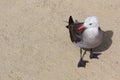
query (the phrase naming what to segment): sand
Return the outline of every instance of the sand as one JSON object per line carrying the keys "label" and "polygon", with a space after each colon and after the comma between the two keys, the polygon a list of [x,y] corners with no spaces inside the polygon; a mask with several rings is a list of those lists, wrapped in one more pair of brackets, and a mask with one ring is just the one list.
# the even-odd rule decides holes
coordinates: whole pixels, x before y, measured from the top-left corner
{"label": "sand", "polygon": [[[120,20],[120,0],[64,0],[0,0],[0,80],[119,80],[120,78],[120,51],[119,53],[120,47]],[[88,61],[85,67],[77,67],[80,59],[80,49],[72,44],[69,37],[69,33],[67,28],[64,27],[68,24],[64,21],[68,21],[69,15],[73,16],[74,20],[84,21],[86,17],[94,15],[99,17],[101,29],[105,31],[105,35],[103,44],[98,48],[94,50],[98,53],[102,53],[97,57],[100,59],[89,59],[89,52],[85,55],[84,60]]]}

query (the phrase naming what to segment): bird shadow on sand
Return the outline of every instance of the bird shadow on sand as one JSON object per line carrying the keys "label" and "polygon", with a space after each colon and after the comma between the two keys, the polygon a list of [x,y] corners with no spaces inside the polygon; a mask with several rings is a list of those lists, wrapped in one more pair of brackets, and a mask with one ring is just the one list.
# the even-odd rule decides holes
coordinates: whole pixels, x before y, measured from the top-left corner
{"label": "bird shadow on sand", "polygon": [[109,49],[112,43],[112,41],[113,31],[104,31],[103,34],[104,32],[104,36],[103,41],[101,45],[93,49],[93,52],[97,52],[95,53],[104,51],[108,49]]}
{"label": "bird shadow on sand", "polygon": [[[113,31],[109,30],[110,31],[104,31],[103,34],[104,36],[103,41],[101,45],[93,49],[92,54],[93,55],[89,54],[91,55],[89,56],[93,56],[89,58],[92,59],[99,59],[99,55],[103,54],[101,52],[106,50],[109,49],[112,43],[112,41]],[[89,61],[85,60],[84,61],[82,57],[82,60],[80,57],[80,59],[77,66],[80,67],[84,67],[85,68],[87,63],[89,63]],[[84,49],[84,50],[89,51],[91,50]],[[84,56],[83,55],[83,57],[84,57]]]}

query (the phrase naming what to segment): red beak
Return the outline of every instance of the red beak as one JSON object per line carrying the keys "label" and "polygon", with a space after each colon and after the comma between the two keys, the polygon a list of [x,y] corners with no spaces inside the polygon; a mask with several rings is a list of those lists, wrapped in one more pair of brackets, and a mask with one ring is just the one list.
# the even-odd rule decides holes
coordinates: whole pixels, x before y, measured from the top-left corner
{"label": "red beak", "polygon": [[86,28],[83,26],[81,26],[76,29],[79,31],[84,30]]}

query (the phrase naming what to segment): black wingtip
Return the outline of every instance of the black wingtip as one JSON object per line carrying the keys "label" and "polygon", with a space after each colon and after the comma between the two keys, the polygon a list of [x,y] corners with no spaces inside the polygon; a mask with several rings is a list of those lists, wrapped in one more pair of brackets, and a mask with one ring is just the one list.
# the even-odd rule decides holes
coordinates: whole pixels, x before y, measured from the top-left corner
{"label": "black wingtip", "polygon": [[73,23],[74,23],[72,16],[70,16],[69,19],[69,25]]}
{"label": "black wingtip", "polygon": [[71,18],[72,20],[72,16],[70,16],[69,19]]}
{"label": "black wingtip", "polygon": [[67,24],[66,28],[70,28],[68,27],[73,23],[74,23],[72,16],[70,16],[69,19],[68,26]]}

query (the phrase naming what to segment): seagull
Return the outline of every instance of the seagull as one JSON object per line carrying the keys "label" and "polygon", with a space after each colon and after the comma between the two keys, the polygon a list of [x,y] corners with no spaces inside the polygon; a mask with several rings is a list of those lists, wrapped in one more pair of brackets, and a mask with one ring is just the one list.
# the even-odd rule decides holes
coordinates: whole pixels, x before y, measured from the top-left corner
{"label": "seagull", "polygon": [[[91,16],[86,18],[84,22],[74,22],[72,16],[70,16],[69,19],[68,25],[65,27],[69,29],[70,37],[71,40],[73,44],[79,47],[80,47],[80,53],[82,53],[82,49],[89,49],[90,51],[90,58],[94,57],[92,55],[92,49],[99,46],[102,42],[103,40],[103,32],[100,27],[99,24],[99,22],[97,16]],[[87,51],[83,52],[86,53],[86,52]]]}

